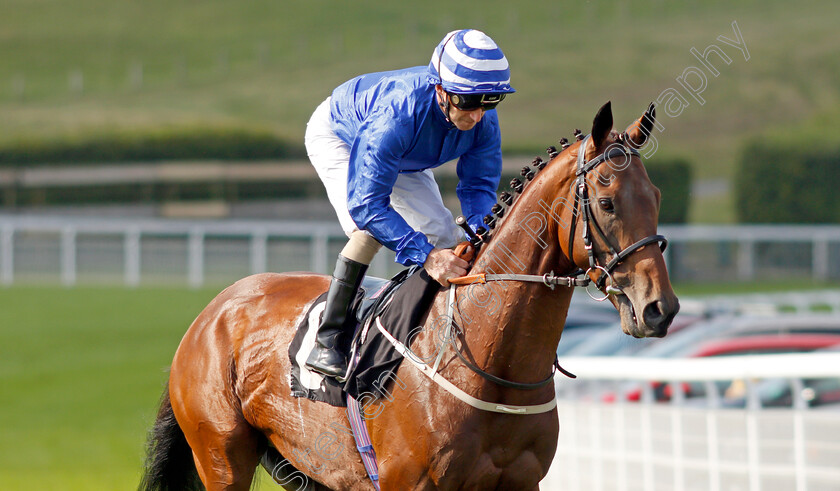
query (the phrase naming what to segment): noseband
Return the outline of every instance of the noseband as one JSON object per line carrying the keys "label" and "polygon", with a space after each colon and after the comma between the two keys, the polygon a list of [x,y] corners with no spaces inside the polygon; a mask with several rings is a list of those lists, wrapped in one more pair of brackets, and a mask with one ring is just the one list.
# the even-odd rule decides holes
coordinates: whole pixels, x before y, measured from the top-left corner
{"label": "noseband", "polygon": [[[603,289],[607,278],[611,280],[606,292],[608,294],[619,294],[623,293],[614,283],[611,275],[615,268],[629,256],[644,246],[657,242],[663,253],[669,243],[663,235],[652,235],[644,238],[619,251],[611,243],[595,219],[591,206],[587,182],[587,174],[602,163],[616,157],[622,157],[641,156],[636,149],[626,147],[622,145],[610,146],[607,151],[588,161],[585,160],[585,149],[591,135],[587,135],[582,141],[578,149],[575,197],[573,216],[581,215],[581,233],[584,247],[587,252],[589,263],[589,269],[582,273],[587,275],[599,269],[603,273],[594,281],[597,289]],[[594,250],[592,236],[593,228],[609,249],[613,257],[604,265],[600,264]],[[577,220],[572,220],[569,236],[568,247],[568,255],[573,264],[574,242]]]}
{"label": "noseband", "polygon": [[[534,383],[521,383],[502,379],[483,370],[465,358],[455,343],[458,328],[454,324],[455,291],[456,285],[482,284],[491,281],[516,281],[542,283],[553,289],[557,285],[587,287],[587,293],[597,300],[604,300],[611,294],[623,294],[622,290],[613,283],[611,273],[626,258],[646,245],[658,243],[662,252],[667,247],[667,239],[661,235],[651,235],[640,240],[620,251],[613,246],[597,222],[592,211],[586,179],[588,173],[602,163],[619,156],[623,157],[640,156],[638,151],[621,145],[609,147],[607,151],[589,161],[585,161],[585,148],[591,136],[585,136],[578,149],[575,197],[573,216],[581,215],[582,238],[589,260],[589,269],[585,271],[581,269],[568,276],[556,276],[552,273],[543,275],[513,274],[489,274],[483,273],[450,279],[450,294],[447,304],[448,333],[447,340],[462,362],[472,371],[501,386],[523,390],[535,389],[545,386],[554,379],[554,369],[558,370],[572,378],[576,377],[559,366],[556,355],[551,374],[544,380]],[[438,368],[444,350],[440,350],[432,367],[405,355],[408,349],[388,333],[377,320],[377,326],[400,353],[425,374],[455,396],[474,407],[488,411],[515,414],[531,414],[545,412],[555,408],[556,398],[544,404],[533,406],[509,406],[491,403],[473,398],[439,376]],[[592,233],[593,228],[608,247],[613,257],[604,266],[600,265],[593,246]],[[589,292],[588,287],[593,282],[588,275],[596,270],[603,272],[594,282],[599,289],[604,289],[607,278],[611,280],[605,291],[607,296],[596,298]],[[568,244],[568,255],[573,265],[574,238],[578,219],[572,219]],[[466,222],[462,220],[459,225],[463,226]]]}
{"label": "noseband", "polygon": [[[478,274],[449,279],[450,283],[457,285],[479,284],[491,281],[514,281],[543,283],[553,289],[557,285],[572,287],[584,287],[592,298],[599,301],[605,300],[609,294],[618,295],[623,294],[622,290],[613,283],[612,273],[619,264],[636,251],[649,244],[658,243],[662,252],[666,249],[668,242],[663,235],[651,235],[640,240],[620,251],[613,246],[597,222],[591,207],[587,182],[587,174],[601,164],[613,158],[620,157],[641,156],[637,150],[620,145],[609,147],[607,151],[588,161],[585,160],[585,149],[591,135],[587,135],[582,141],[578,149],[575,194],[573,217],[581,216],[582,225],[581,236],[589,259],[589,268],[585,271],[580,268],[569,276],[557,276],[552,273],[541,275],[517,274]],[[594,250],[592,236],[593,228],[612,253],[612,258],[601,266]],[[608,295],[597,299],[587,288],[592,282],[587,274],[596,271],[602,272],[594,282],[596,287],[605,291]],[[568,251],[569,260],[574,264],[573,256],[575,232],[578,220],[573,218],[569,232]],[[610,279],[610,284],[606,285],[606,279]]]}

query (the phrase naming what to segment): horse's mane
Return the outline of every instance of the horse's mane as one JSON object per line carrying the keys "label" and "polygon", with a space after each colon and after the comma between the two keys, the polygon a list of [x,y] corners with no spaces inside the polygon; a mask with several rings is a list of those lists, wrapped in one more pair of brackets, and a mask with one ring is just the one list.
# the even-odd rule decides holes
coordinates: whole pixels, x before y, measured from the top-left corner
{"label": "horse's mane", "polygon": [[[577,143],[583,140],[585,136],[579,129],[575,129],[573,136],[577,142],[571,144],[565,136],[558,141],[561,147],[559,152],[555,146],[549,146],[546,150],[549,157],[549,161],[544,161],[541,156],[536,156],[529,165],[524,166],[520,172],[522,179],[516,177],[510,181],[508,189],[499,194],[496,205],[501,212],[501,217],[497,211],[483,217],[487,232],[482,236],[485,244],[489,243],[493,236],[493,230],[501,228],[513,207],[518,203],[520,197],[541,172],[551,163],[556,161]],[[607,138],[607,145],[617,142],[625,143],[619,132],[612,130]],[[492,228],[488,223],[491,219],[495,222]],[[510,204],[505,203],[506,198],[510,200]]]}

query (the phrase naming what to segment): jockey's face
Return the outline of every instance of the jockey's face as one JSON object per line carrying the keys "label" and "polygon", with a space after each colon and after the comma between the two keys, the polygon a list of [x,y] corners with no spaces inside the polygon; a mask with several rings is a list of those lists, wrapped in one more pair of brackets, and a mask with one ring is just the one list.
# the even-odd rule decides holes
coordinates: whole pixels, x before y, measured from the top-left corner
{"label": "jockey's face", "polygon": [[[471,130],[482,118],[484,114],[484,109],[480,108],[472,110],[463,110],[459,109],[453,105],[449,103],[449,113],[447,116],[457,129],[464,131]],[[440,109],[446,116],[445,102],[449,96],[439,84],[436,88],[437,96]]]}

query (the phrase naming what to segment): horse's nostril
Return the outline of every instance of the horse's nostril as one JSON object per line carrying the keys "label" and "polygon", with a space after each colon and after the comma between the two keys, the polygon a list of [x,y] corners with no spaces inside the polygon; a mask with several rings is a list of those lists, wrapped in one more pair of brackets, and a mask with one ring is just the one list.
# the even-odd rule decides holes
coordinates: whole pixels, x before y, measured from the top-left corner
{"label": "horse's nostril", "polygon": [[660,306],[660,302],[652,302],[646,305],[644,312],[642,314],[645,320],[645,324],[651,326],[655,326],[659,320],[662,316],[662,309]]}
{"label": "horse's nostril", "polygon": [[673,310],[669,310],[665,304],[661,301],[655,301],[648,304],[644,309],[643,314],[643,318],[646,325],[661,333],[663,336],[676,314],[678,309]]}
{"label": "horse's nostril", "polygon": [[644,309],[643,316],[645,324],[652,327],[657,328],[665,316],[663,312],[661,300],[649,303]]}

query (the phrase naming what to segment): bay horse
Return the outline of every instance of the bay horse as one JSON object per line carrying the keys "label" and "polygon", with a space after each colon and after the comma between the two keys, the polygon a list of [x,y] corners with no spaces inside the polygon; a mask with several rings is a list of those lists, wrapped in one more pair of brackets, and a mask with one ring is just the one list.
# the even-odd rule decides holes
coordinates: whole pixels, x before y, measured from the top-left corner
{"label": "bay horse", "polygon": [[[610,102],[597,111],[590,135],[567,146],[524,184],[515,182],[518,192],[501,197],[507,208],[499,207],[485,221],[495,224],[475,258],[470,278],[498,279],[439,291],[421,330],[408,346],[417,359],[435,361],[437,375],[470,397],[509,408],[549,408],[525,414],[485,411],[459,400],[411,363],[401,363],[389,387],[363,407],[366,426],[379,463],[379,484],[383,490],[479,489],[484,490],[538,490],[555,454],[559,428],[554,389],[550,381],[573,288],[575,271],[605,293],[620,313],[622,331],[635,337],[663,336],[680,307],[668,277],[656,229],[661,194],[648,178],[638,152],[651,133],[655,115],[652,104],[626,132],[614,132]],[[330,277],[309,273],[265,274],[243,278],[220,293],[197,317],[184,336],[173,359],[168,383],[149,442],[146,469],[140,488],[232,490],[249,489],[259,463],[287,488],[358,490],[374,489],[349,431],[345,409],[290,396],[289,342],[314,299],[327,290]],[[440,318],[453,318],[458,330],[452,343],[441,343]],[[457,290],[454,302],[447,300]]]}

